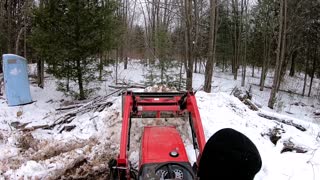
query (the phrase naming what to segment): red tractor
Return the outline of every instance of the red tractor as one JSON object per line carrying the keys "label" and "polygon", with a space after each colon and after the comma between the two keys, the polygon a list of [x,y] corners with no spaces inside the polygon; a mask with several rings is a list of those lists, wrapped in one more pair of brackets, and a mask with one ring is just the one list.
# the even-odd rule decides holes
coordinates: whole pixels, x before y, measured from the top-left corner
{"label": "red tractor", "polygon": [[[142,180],[157,179],[180,179],[191,180],[195,179],[198,165],[206,142],[202,124],[194,92],[185,92],[145,93],[128,91],[123,94],[123,116],[120,147],[120,153],[116,160],[109,162],[111,174],[111,179],[119,179],[123,180],[136,179]],[[147,112],[153,112],[156,118],[160,118],[165,114],[170,113],[176,117],[188,115],[194,148],[196,153],[197,162],[191,167],[183,142],[179,133],[175,127],[167,126],[148,126],[144,127],[141,143],[139,169],[138,171],[131,168],[127,153],[130,148],[130,138],[131,118],[140,117]]]}

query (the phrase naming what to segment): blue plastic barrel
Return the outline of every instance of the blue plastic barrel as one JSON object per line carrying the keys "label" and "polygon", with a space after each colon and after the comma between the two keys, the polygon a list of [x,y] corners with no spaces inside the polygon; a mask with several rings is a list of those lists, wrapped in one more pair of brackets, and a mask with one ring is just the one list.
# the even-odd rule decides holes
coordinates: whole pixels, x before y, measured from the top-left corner
{"label": "blue plastic barrel", "polygon": [[17,55],[11,54],[5,54],[2,56],[3,62],[3,69],[4,79],[5,91],[7,102],[9,106],[13,106],[27,104],[32,102],[30,91],[27,69],[27,63],[26,59]]}

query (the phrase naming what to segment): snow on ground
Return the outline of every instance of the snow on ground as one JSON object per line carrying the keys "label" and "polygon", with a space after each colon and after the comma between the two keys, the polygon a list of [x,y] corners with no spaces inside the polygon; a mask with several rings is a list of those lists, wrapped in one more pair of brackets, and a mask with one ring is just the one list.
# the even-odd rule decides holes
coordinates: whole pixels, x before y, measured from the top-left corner
{"label": "snow on ground", "polygon": [[[117,156],[119,146],[121,127],[121,97],[115,96],[107,100],[113,105],[100,112],[91,112],[77,115],[75,119],[69,123],[63,123],[52,128],[30,128],[46,125],[50,125],[59,117],[68,111],[57,111],[56,108],[67,105],[72,104],[72,100],[56,90],[55,80],[50,76],[46,80],[45,89],[40,89],[34,85],[30,86],[34,103],[29,105],[14,107],[8,107],[4,99],[0,99],[0,179],[57,179],[65,177],[72,178],[78,177],[98,179],[106,177],[108,173],[108,160]],[[260,112],[284,119],[288,119],[307,128],[307,131],[303,132],[294,127],[260,117],[256,112],[249,109],[235,97],[229,95],[235,85],[239,85],[239,81],[234,81],[232,75],[225,72],[216,71],[214,76],[213,93],[196,92],[196,96],[203,125],[206,139],[222,128],[233,128],[247,135],[255,144],[260,152],[263,163],[262,169],[256,176],[255,180],[302,179],[311,180],[320,178],[320,148],[319,137],[320,127],[316,124],[312,114],[320,106],[315,98],[302,98],[297,95],[282,94],[282,107],[277,108],[281,115],[265,107],[270,90],[261,92],[253,85],[253,95],[254,101],[259,102],[263,107]],[[161,119],[132,119],[131,149],[128,156],[135,168],[139,160],[139,141],[141,137],[142,127],[146,125],[175,125],[183,138],[191,162],[196,161],[190,137],[190,130],[182,118],[165,118]],[[142,82],[145,72],[143,66],[136,61],[132,61],[128,70],[120,70],[119,75],[122,82]],[[287,152],[281,153],[285,145],[289,141],[307,150],[306,153]],[[114,83],[109,76],[104,83],[100,83],[101,90],[95,95],[105,95],[113,91],[107,86]],[[281,139],[274,145],[267,134],[274,128],[281,129]],[[194,88],[199,89],[203,82],[203,74],[194,74]],[[258,78],[247,77],[247,83],[258,83]],[[299,80],[292,79],[290,87],[295,87]],[[63,130],[67,126],[76,126],[71,131]],[[290,105],[296,102],[301,102],[307,106],[295,105]],[[269,76],[268,85],[272,82]],[[115,68],[110,66],[109,70]],[[286,111],[293,113],[289,115]],[[22,131],[25,127],[28,130]]]}
{"label": "snow on ground", "polygon": [[[243,133],[251,139],[257,147],[261,154],[263,165],[261,170],[255,179],[316,179],[320,178],[320,168],[319,160],[320,156],[319,143],[316,139],[319,131],[319,126],[299,120],[293,120],[308,127],[307,132],[303,132],[291,126],[285,125],[279,125],[279,123],[259,117],[256,113],[250,110],[237,99],[225,93],[219,93],[207,94],[203,92],[198,92],[197,99],[203,124],[206,137],[207,139],[215,132],[223,128],[233,128]],[[299,154],[290,152],[281,154],[281,151],[283,147],[283,142],[289,139],[297,144],[298,144],[311,150],[305,154]],[[271,143],[268,136],[262,136],[275,126],[283,126],[284,131],[285,131],[276,146]]]}

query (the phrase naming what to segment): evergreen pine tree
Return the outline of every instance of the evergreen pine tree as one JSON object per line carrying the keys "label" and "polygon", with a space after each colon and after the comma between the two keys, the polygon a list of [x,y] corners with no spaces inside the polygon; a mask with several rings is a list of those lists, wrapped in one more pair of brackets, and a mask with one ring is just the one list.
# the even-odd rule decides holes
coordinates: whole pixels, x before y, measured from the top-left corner
{"label": "evergreen pine tree", "polygon": [[[69,91],[79,99],[85,99],[88,94],[93,90],[86,86],[92,79],[96,78],[95,73],[96,69],[95,62],[98,53],[112,47],[113,41],[113,33],[115,30],[116,23],[114,19],[115,4],[109,0],[98,1],[90,0],[49,0],[41,4],[34,12],[34,27],[32,35],[32,39],[33,45],[39,57],[44,58],[49,65],[49,69],[54,75],[60,79],[61,89]],[[76,82],[78,86],[79,91],[76,93],[69,88],[69,82]]]}

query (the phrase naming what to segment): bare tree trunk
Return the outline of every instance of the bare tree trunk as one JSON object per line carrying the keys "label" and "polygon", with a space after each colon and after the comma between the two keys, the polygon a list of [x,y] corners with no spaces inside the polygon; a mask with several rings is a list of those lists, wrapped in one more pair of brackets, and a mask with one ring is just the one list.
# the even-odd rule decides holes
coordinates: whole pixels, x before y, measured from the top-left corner
{"label": "bare tree trunk", "polygon": [[43,88],[44,88],[44,60],[42,59],[38,59],[37,62],[37,81],[38,87]]}
{"label": "bare tree trunk", "polygon": [[27,39],[26,41],[27,37],[27,32],[26,34],[27,29],[25,25],[24,32],[24,58],[28,59],[27,58]]}
{"label": "bare tree trunk", "polygon": [[194,48],[193,46],[194,54],[194,72],[197,73],[199,54],[198,49],[199,32],[199,16],[200,16],[199,12],[199,8],[198,1],[200,0],[193,0],[194,6],[194,23],[195,35],[195,39],[193,44]]}
{"label": "bare tree trunk", "polygon": [[181,90],[182,80],[182,73],[183,65],[183,61],[180,59],[179,75],[179,85],[178,90],[180,91]]}
{"label": "bare tree trunk", "polygon": [[239,67],[240,67],[240,62],[242,59],[242,38],[243,22],[243,0],[241,0],[240,15],[238,16],[239,22],[238,28],[237,43],[237,47],[238,45],[237,50],[238,48],[236,59],[236,70],[235,74],[234,79],[237,80]]}
{"label": "bare tree trunk", "polygon": [[7,49],[8,53],[12,53],[12,46],[11,42],[12,30],[12,20],[11,13],[12,9],[11,11],[12,5],[11,0],[7,0],[7,18],[8,16],[7,23],[7,27],[8,25],[7,32]]}
{"label": "bare tree trunk", "polygon": [[198,60],[196,56],[194,59],[194,73],[197,73],[197,70],[198,66],[197,68],[198,61],[197,63]]}
{"label": "bare tree trunk", "polygon": [[236,79],[237,75],[237,57],[238,51],[237,46],[238,48],[237,43],[237,25],[238,17],[237,19],[238,13],[238,1],[235,2],[234,0],[232,1],[233,3],[233,10],[235,15],[234,16],[234,27],[233,31],[234,36],[233,39],[234,37],[233,44],[233,51],[232,68],[232,72],[234,75],[234,79]]}
{"label": "bare tree trunk", "polygon": [[156,5],[156,0],[152,0],[152,15],[151,13],[152,19],[151,27],[152,29],[152,42],[153,54],[153,58],[151,60],[151,64],[154,64],[155,63],[156,51],[156,8],[155,3]]}
{"label": "bare tree trunk", "polygon": [[206,65],[205,72],[204,91],[210,93],[211,91],[211,87],[213,71],[213,67],[215,59],[215,50],[216,44],[217,16],[217,12],[216,0],[211,0],[210,3],[210,27],[209,38],[209,42],[208,59]]}
{"label": "bare tree trunk", "polygon": [[271,36],[266,36],[266,33],[264,36],[264,49],[263,64],[261,72],[260,85],[260,91],[263,91],[264,89],[266,76],[267,76],[269,64],[270,59],[271,43]]}
{"label": "bare tree trunk", "polygon": [[99,54],[99,63],[98,68],[99,66],[98,70],[99,68],[99,77],[98,78],[100,82],[102,79],[103,68],[104,66],[103,61],[102,57],[103,59],[103,54],[101,51]]}
{"label": "bare tree trunk", "polygon": [[16,42],[15,45],[15,54],[19,55],[19,42],[22,34],[25,28],[23,27],[22,27],[19,32],[17,36]]}
{"label": "bare tree trunk", "polygon": [[69,92],[70,88],[69,84],[70,86],[70,62],[71,61],[67,60],[67,74],[66,87],[66,91]]}
{"label": "bare tree trunk", "polygon": [[252,66],[252,72],[251,77],[255,77],[255,63],[253,63]]}
{"label": "bare tree trunk", "polygon": [[116,68],[115,66],[116,69],[115,72],[116,70],[115,74],[116,72],[115,76],[116,86],[118,83],[118,69],[119,55],[119,50],[117,47],[116,52],[116,56],[115,60],[116,60],[115,64]]}
{"label": "bare tree trunk", "polygon": [[[41,56],[37,61],[37,79],[38,87],[43,88],[44,88],[44,58],[43,60]],[[43,0],[40,0],[40,8],[44,7],[43,6]],[[54,71],[55,69],[55,63],[54,65]]]}
{"label": "bare tree trunk", "polygon": [[280,73],[284,56],[285,51],[286,31],[286,14],[287,4],[287,0],[280,0],[280,5],[279,24],[280,24],[279,29],[279,33],[277,49],[276,63],[274,77],[272,88],[270,95],[270,96],[268,103],[268,107],[272,109],[276,101],[275,96],[276,98],[276,94],[280,85]]}
{"label": "bare tree trunk", "polygon": [[27,19],[29,6],[28,1],[30,0],[26,0],[25,2],[24,13],[25,11],[24,16],[24,58],[28,59],[27,58]]}
{"label": "bare tree trunk", "polygon": [[233,0],[232,3],[233,10],[235,14],[234,17],[234,55],[233,68],[234,80],[237,80],[239,65],[240,62],[242,44],[241,43],[242,25],[243,6],[243,0],[241,0],[241,6],[239,11],[239,1],[237,0]]}
{"label": "bare tree trunk", "polygon": [[81,100],[85,99],[84,89],[83,84],[83,75],[81,65],[81,60],[78,58],[77,57],[76,63],[77,73],[77,77],[79,89],[79,100]]}
{"label": "bare tree trunk", "polygon": [[308,95],[309,98],[311,96],[311,92],[313,83],[314,76],[316,68],[316,63],[317,55],[316,51],[317,51],[315,47],[314,51],[315,51],[313,55],[313,60],[312,69],[310,83]]}
{"label": "bare tree trunk", "polygon": [[287,0],[284,0],[284,14],[283,23],[283,27],[282,34],[283,32],[282,39],[281,55],[280,59],[279,80],[277,82],[276,91],[277,93],[280,87],[280,84],[285,74],[286,70],[287,61],[286,60],[286,56],[285,58],[287,48],[286,47],[287,25]]}
{"label": "bare tree trunk", "polygon": [[291,64],[289,76],[293,77],[295,73],[295,60],[297,56],[297,53],[299,52],[296,51],[295,50],[291,56]]}
{"label": "bare tree trunk", "polygon": [[248,14],[248,4],[247,0],[244,0],[245,12],[245,30],[246,28],[245,33],[244,46],[244,50],[243,54],[244,56],[242,60],[242,79],[241,86],[244,87],[245,83],[246,74],[247,58],[247,49],[248,33],[249,29]]}
{"label": "bare tree trunk", "polygon": [[304,96],[306,87],[308,72],[308,68],[309,64],[308,59],[307,57],[305,60],[305,72],[304,83],[303,87],[302,96]]}
{"label": "bare tree trunk", "polygon": [[125,36],[124,42],[124,46],[123,50],[125,55],[124,60],[124,69],[127,69],[128,63],[128,38],[129,40],[128,27],[129,27],[128,24],[130,22],[127,22],[128,18],[128,9],[129,4],[128,0],[124,0],[124,5],[123,10],[124,8],[123,16],[125,17],[123,17],[125,32],[124,36]]}
{"label": "bare tree trunk", "polygon": [[187,60],[187,64],[186,75],[187,73],[186,88],[188,90],[192,90],[193,68],[193,52],[192,31],[193,27],[192,20],[192,0],[185,0],[185,7],[186,25],[186,34],[187,32],[186,39],[186,46]]}
{"label": "bare tree trunk", "polygon": [[[5,12],[4,3],[6,2],[0,1],[0,27],[4,27],[5,21],[5,17],[4,19],[5,14],[6,10]],[[0,60],[0,74],[3,73],[2,64],[2,60]],[[2,95],[1,90],[1,84],[2,80],[0,77],[0,96]],[[4,49],[0,48],[0,55],[4,54],[3,50]],[[3,29],[1,29],[0,32],[1,33],[5,34],[5,30]]]}

